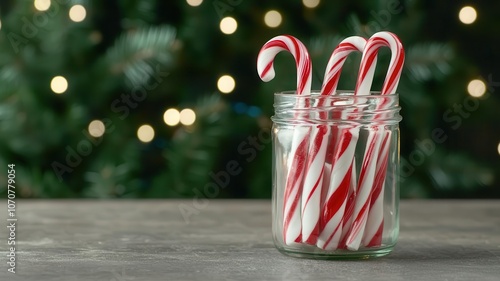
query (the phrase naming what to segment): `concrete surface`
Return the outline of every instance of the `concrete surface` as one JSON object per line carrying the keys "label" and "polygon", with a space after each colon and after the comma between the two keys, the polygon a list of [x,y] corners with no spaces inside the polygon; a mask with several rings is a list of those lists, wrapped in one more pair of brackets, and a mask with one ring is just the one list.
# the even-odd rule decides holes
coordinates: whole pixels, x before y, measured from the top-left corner
{"label": "concrete surface", "polygon": [[[284,256],[274,248],[271,236],[271,201],[192,201],[155,200],[151,201],[35,201],[17,200],[16,255],[16,274],[7,272],[7,227],[0,231],[2,265],[0,271],[0,280],[16,280],[31,281],[58,280],[62,281],[93,280],[116,281],[141,280],[385,280],[500,280],[500,201],[403,201],[401,205],[401,231],[399,243],[391,255],[378,259],[358,261],[331,261],[300,259]],[[0,204],[0,217],[7,226],[6,201]]]}

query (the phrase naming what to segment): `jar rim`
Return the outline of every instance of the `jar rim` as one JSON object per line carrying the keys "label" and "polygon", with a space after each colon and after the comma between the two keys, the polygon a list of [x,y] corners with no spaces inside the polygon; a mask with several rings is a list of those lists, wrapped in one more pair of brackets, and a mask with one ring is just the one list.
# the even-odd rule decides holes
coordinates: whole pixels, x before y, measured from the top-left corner
{"label": "jar rim", "polygon": [[275,115],[271,118],[275,122],[280,122],[281,120],[297,124],[302,123],[346,122],[373,123],[373,122],[391,124],[401,121],[399,101],[399,97],[398,93],[383,95],[378,91],[371,91],[369,95],[354,95],[354,91],[339,91],[334,95],[321,95],[319,91],[314,91],[310,94],[306,95],[297,95],[295,91],[288,91],[278,92],[274,94],[274,109]]}
{"label": "jar rim", "polygon": [[[338,96],[347,97],[364,97],[362,98],[371,97],[388,97],[388,98],[392,97],[399,96],[399,93],[387,94],[382,95],[380,91],[370,91],[370,95],[354,95],[354,90],[336,90],[336,94],[332,95],[326,95],[323,97],[340,97]],[[310,95],[298,95],[296,94],[297,90],[286,90],[284,91],[276,92],[275,91],[274,96],[281,96],[288,97],[294,95],[299,98],[305,98],[313,96],[314,97],[320,97],[320,90],[312,90]]]}

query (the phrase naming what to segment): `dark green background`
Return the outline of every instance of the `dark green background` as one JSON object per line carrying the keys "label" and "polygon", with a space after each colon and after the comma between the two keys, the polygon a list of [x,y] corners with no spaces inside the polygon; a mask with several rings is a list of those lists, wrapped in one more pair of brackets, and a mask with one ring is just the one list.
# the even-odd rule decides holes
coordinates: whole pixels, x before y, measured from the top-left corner
{"label": "dark green background", "polygon": [[[499,109],[500,75],[498,71],[500,4],[496,1],[473,1],[479,17],[473,25],[463,25],[458,19],[459,8],[471,3],[463,1],[322,1],[316,9],[306,9],[300,1],[205,0],[200,7],[190,7],[185,1],[125,0],[90,1],[52,0],[51,8],[45,12],[36,11],[31,0],[0,1],[0,183],[6,183],[7,163],[16,163],[17,197],[36,198],[94,197],[101,198],[186,197],[205,196],[204,187],[213,181],[209,175],[226,169],[227,163],[238,163],[241,168],[227,186],[218,190],[217,197],[268,198],[271,193],[271,148],[269,143],[261,140],[252,148],[251,139],[269,131],[274,91],[295,88],[295,67],[290,55],[279,55],[276,60],[277,78],[269,83],[261,82],[256,73],[256,56],[263,43],[278,34],[293,34],[307,45],[313,59],[313,89],[319,89],[327,59],[340,40],[351,35],[369,36],[380,29],[398,33],[406,48],[407,58],[399,89],[404,120],[401,124],[401,152],[403,164],[410,163],[401,186],[402,197],[461,198],[477,198],[500,197],[499,160]],[[170,107],[194,109],[198,117],[194,125],[169,127],[162,122],[163,111]],[[412,155],[421,151],[418,143],[430,138],[435,128],[443,130],[447,137],[445,143],[439,144],[416,165],[410,164]],[[359,55],[348,59],[339,89],[353,89]],[[470,98],[465,89],[471,79],[481,79],[487,83],[488,91],[482,98]],[[87,125],[94,119],[104,120],[109,127],[105,135],[98,139],[86,136]],[[216,81],[222,74],[230,74],[236,81],[236,88],[230,95],[217,92]],[[156,138],[148,144],[138,142],[136,129],[145,122],[155,127]],[[63,95],[55,95],[50,89],[50,80],[58,74],[67,78],[70,87]],[[67,11],[73,4],[81,4],[87,8],[87,18],[81,23],[70,22]],[[221,34],[218,23],[224,16],[233,16],[238,22],[238,30],[232,35]],[[267,28],[262,17],[271,8],[283,14],[283,23],[277,28]],[[144,99],[132,106],[125,106],[122,95],[129,95],[152,84]],[[93,143],[87,155],[74,156],[82,142]],[[387,66],[389,51],[382,50],[379,56],[380,70]],[[385,73],[378,71],[373,89],[379,89]],[[64,172],[54,172],[55,162],[66,166]],[[461,105],[475,108],[461,113],[456,107]],[[5,184],[0,184],[0,190],[6,195]]]}

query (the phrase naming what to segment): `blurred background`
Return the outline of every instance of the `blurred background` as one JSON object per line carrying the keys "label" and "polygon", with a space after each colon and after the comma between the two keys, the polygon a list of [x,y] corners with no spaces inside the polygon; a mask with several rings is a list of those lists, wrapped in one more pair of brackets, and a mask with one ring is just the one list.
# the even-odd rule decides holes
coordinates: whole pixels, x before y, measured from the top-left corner
{"label": "blurred background", "polygon": [[[2,0],[0,6],[0,165],[0,191],[6,196],[7,164],[15,164],[17,197],[30,198],[176,198],[207,197],[230,198],[271,198],[271,170],[270,117],[273,113],[273,92],[295,89],[295,65],[290,54],[280,54],[276,59],[276,79],[268,83],[261,82],[256,72],[256,57],[261,46],[273,36],[291,33],[306,44],[313,60],[313,89],[319,89],[327,61],[334,48],[343,38],[353,35],[369,36],[380,30],[391,31],[399,35],[406,49],[406,62],[399,88],[403,120],[401,124],[401,195],[408,198],[500,198],[500,73],[499,69],[500,39],[500,1],[369,0],[361,1],[294,0],[286,1],[244,0],[111,0],[101,1],[79,0]],[[360,56],[356,54],[348,58],[338,89],[353,89]],[[381,49],[373,91],[380,89],[390,57],[389,50]]]}

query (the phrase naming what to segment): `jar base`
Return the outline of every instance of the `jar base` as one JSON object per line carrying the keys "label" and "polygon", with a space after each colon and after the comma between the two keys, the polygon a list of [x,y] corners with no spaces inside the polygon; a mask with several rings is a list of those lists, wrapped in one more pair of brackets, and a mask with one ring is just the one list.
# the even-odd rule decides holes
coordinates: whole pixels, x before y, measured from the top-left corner
{"label": "jar base", "polygon": [[324,260],[360,260],[376,258],[385,256],[391,253],[394,247],[395,246],[390,246],[373,249],[368,249],[364,250],[362,249],[358,251],[339,250],[331,252],[306,252],[281,248],[277,247],[278,251],[285,255],[294,257],[298,258],[302,258]]}

